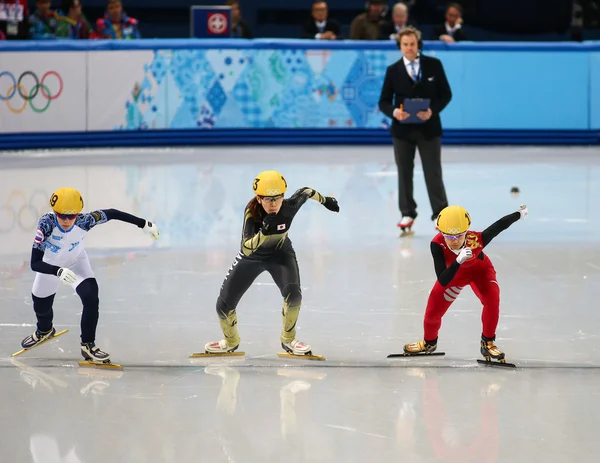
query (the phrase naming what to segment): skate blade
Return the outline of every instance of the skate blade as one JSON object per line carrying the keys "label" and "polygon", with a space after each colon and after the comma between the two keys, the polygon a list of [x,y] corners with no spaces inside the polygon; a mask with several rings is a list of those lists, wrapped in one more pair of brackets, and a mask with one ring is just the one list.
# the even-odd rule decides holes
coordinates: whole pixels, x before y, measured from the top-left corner
{"label": "skate blade", "polygon": [[79,361],[78,364],[81,367],[95,368],[111,370],[123,370],[123,369],[122,365],[118,364],[108,363],[99,363],[87,361]]}
{"label": "skate blade", "polygon": [[512,363],[496,361],[488,360],[484,360],[478,359],[477,362],[484,365],[494,367],[517,368],[516,367],[516,365]]}
{"label": "skate blade", "polygon": [[11,355],[13,356],[10,357],[15,357],[24,353],[28,351],[36,348],[46,343],[47,342],[52,340],[67,333],[69,330],[65,329],[65,330],[58,332],[53,336],[39,343],[32,347],[23,349]]}
{"label": "skate blade", "polygon": [[446,352],[434,352],[432,353],[414,353],[416,354],[407,353],[391,354],[386,357],[388,358],[393,358],[414,357],[419,357],[440,356],[444,356]]}
{"label": "skate blade", "polygon": [[215,357],[219,357],[240,356],[245,356],[245,352],[227,352],[223,353],[193,353],[188,357],[191,358],[196,358]]}
{"label": "skate blade", "polygon": [[416,233],[413,231],[402,231],[400,234],[401,239],[403,237],[412,236]]}
{"label": "skate blade", "polygon": [[319,355],[297,355],[288,353],[280,352],[278,354],[279,357],[286,358],[302,359],[309,360],[315,360],[324,361],[326,357]]}

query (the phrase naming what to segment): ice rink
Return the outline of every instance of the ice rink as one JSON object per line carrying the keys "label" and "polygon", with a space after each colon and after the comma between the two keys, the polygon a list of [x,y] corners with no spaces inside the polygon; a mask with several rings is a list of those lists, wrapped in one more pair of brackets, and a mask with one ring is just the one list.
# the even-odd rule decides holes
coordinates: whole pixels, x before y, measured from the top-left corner
{"label": "ice rink", "polygon": [[[414,237],[398,238],[397,178],[391,147],[307,147],[280,147],[96,150],[0,153],[0,461],[8,463],[88,463],[189,462],[213,463],[384,462],[600,462],[600,378],[598,293],[600,289],[600,154],[598,148],[550,147],[443,147],[444,175],[449,201],[467,208],[477,231],[527,203],[530,215],[504,232],[485,249],[497,270],[501,293],[501,314],[496,343],[518,367],[513,370],[478,365],[481,324],[481,304],[467,287],[445,316],[438,345],[445,357],[387,360],[386,356],[421,338],[425,304],[435,276],[428,244],[435,232],[420,165],[416,166],[415,183],[419,212]],[[322,362],[280,359],[281,295],[267,273],[261,275],[237,307],[244,358],[191,360],[188,356],[222,337],[214,307],[219,288],[239,248],[244,206],[252,198],[251,182],[259,171],[279,169],[288,180],[289,194],[306,185],[338,198],[341,210],[337,215],[310,200],[298,214],[289,232],[300,266],[303,300],[297,336],[327,358]],[[96,344],[125,369],[114,371],[78,368],[81,301],[71,289],[62,285],[55,299],[55,326],[70,333],[13,359],[22,339],[36,329],[30,294],[34,275],[28,264],[38,217],[49,210],[48,197],[62,185],[80,189],[87,211],[113,207],[155,221],[162,234],[156,243],[134,226],[113,222],[93,228],[85,241],[100,288],[100,320]],[[509,194],[512,186],[520,187],[520,197]]]}

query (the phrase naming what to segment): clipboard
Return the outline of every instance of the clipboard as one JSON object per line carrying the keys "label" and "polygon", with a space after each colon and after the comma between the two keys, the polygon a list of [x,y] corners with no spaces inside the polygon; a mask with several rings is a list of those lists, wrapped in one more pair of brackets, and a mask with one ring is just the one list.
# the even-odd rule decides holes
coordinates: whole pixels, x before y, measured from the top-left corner
{"label": "clipboard", "polygon": [[417,117],[417,113],[420,111],[426,111],[430,106],[430,99],[412,98],[405,98],[401,107],[402,110],[410,114],[408,118],[402,121],[397,121],[402,124],[413,123],[422,123],[426,122]]}

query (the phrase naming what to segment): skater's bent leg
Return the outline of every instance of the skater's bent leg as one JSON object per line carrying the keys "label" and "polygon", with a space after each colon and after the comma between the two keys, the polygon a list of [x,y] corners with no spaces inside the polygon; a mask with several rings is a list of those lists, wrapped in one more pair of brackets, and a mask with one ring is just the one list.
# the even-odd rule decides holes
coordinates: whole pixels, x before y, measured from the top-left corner
{"label": "skater's bent leg", "polygon": [[302,301],[302,296],[300,282],[299,270],[294,250],[287,251],[275,262],[270,263],[267,268],[272,277],[279,289],[284,300],[282,310],[282,322],[281,343],[289,343],[295,340],[296,334],[296,325]]}
{"label": "skater's bent leg", "polygon": [[88,278],[80,283],[76,288],[76,291],[82,301],[83,307],[81,322],[81,343],[91,343],[95,342],[96,332],[99,316],[99,288],[95,278]]}
{"label": "skater's bent leg", "polygon": [[32,289],[32,295],[33,305],[37,320],[37,330],[43,333],[48,332],[53,328],[53,307],[54,297],[58,289],[60,282],[56,276],[44,274],[36,273]]}
{"label": "skater's bent leg", "polygon": [[488,274],[471,283],[472,289],[483,305],[482,316],[482,334],[485,340],[495,340],[496,331],[499,320],[500,294],[500,289],[495,275]]}
{"label": "skater's bent leg", "polygon": [[256,278],[264,271],[264,264],[262,261],[247,259],[238,255],[228,272],[222,285],[220,293],[216,303],[216,309],[222,331],[228,346],[235,347],[240,344],[240,339],[237,327],[237,316],[236,309],[240,300]]}
{"label": "skater's bent leg", "polygon": [[442,322],[442,318],[445,314],[450,306],[458,296],[463,287],[450,284],[449,286],[444,287],[437,280],[430,293],[424,319],[424,340],[431,344],[436,344],[438,335]]}
{"label": "skater's bent leg", "polygon": [[300,286],[297,284],[289,284],[284,287],[281,294],[284,295],[284,301],[282,311],[282,326],[281,341],[284,343],[290,343],[296,338],[296,325],[302,301],[302,296]]}
{"label": "skater's bent leg", "polygon": [[240,339],[237,327],[237,314],[235,308],[229,308],[224,300],[219,295],[216,306],[219,321],[223,334],[228,346],[234,347],[240,345]]}
{"label": "skater's bent leg", "polygon": [[52,330],[53,324],[53,303],[55,294],[42,298],[36,296],[32,294],[33,305],[37,320],[37,330],[43,333],[46,333]]}

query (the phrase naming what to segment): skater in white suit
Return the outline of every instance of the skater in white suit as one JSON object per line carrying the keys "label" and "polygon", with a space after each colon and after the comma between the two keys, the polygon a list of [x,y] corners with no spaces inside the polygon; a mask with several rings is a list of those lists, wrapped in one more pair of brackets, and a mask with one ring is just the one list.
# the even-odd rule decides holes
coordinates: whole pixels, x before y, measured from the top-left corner
{"label": "skater in white suit", "polygon": [[61,282],[71,286],[80,297],[83,305],[81,321],[81,353],[86,360],[93,363],[110,363],[110,355],[95,346],[96,329],[99,315],[98,285],[84,247],[84,240],[88,232],[97,225],[105,223],[110,220],[118,220],[136,225],[153,238],[158,240],[159,232],[155,224],[127,213],[113,209],[99,210],[88,213],[82,213],[84,204],[81,194],[73,188],[61,188],[52,194],[50,201],[51,211],[40,218],[34,240],[31,258],[31,268],[36,274],[32,291],[33,306],[37,319],[37,328],[35,332],[24,339],[21,344],[24,349],[30,349],[54,336],[56,332],[53,326],[53,305],[55,294]]}

